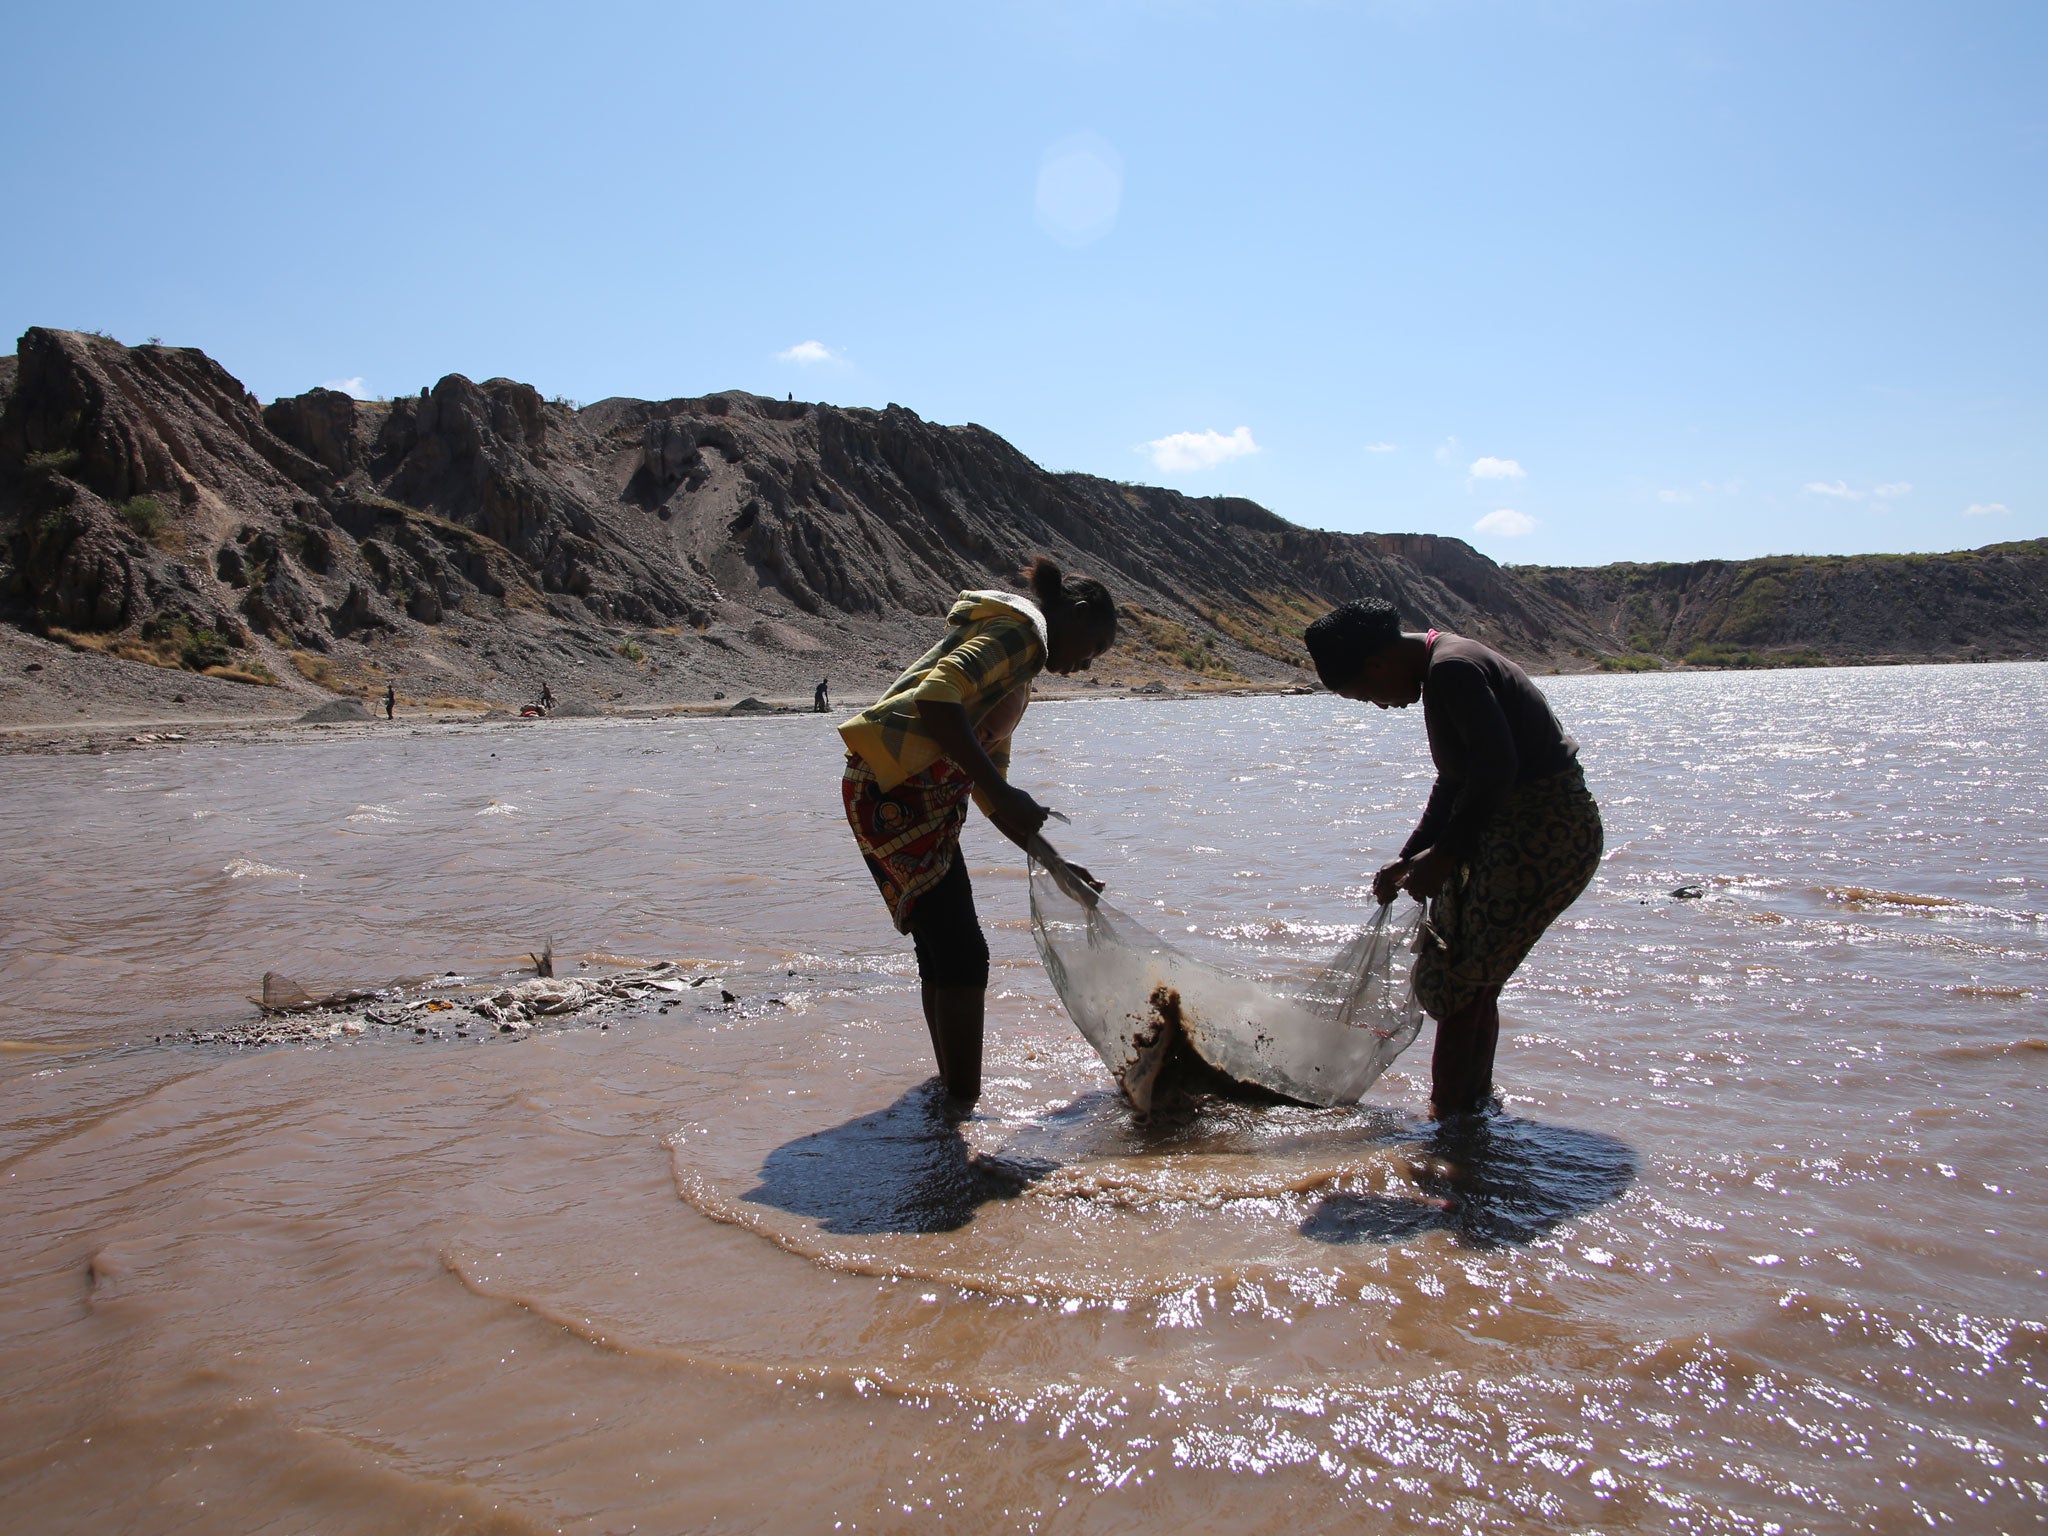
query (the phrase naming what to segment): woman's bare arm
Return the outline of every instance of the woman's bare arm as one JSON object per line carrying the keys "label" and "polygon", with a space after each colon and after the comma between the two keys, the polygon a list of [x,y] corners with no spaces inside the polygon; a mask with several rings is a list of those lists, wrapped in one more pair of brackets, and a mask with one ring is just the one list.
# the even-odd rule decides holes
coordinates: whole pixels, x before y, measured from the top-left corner
{"label": "woman's bare arm", "polygon": [[963,704],[925,699],[917,701],[918,718],[942,752],[962,770],[982,793],[993,823],[1010,840],[1023,847],[1043,825],[1049,813],[1027,793],[1008,783],[979,740]]}

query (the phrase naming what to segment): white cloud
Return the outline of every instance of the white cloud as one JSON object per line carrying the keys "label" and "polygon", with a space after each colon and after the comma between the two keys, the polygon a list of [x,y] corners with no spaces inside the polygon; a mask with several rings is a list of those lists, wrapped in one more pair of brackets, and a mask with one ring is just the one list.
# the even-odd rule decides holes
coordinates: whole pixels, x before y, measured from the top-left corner
{"label": "white cloud", "polygon": [[808,366],[842,361],[825,343],[815,340],[806,340],[775,354],[778,361]]}
{"label": "white cloud", "polygon": [[1900,481],[1880,484],[1868,491],[1853,487],[1843,480],[1806,482],[1801,489],[1808,494],[1849,501],[1873,500],[1877,510],[1887,510],[1884,503],[1909,495],[1915,487],[1909,482]]}
{"label": "white cloud", "polygon": [[1434,456],[1438,463],[1449,464],[1460,456],[1461,445],[1457,437],[1454,435],[1446,438],[1434,451]]}
{"label": "white cloud", "polygon": [[1230,460],[1259,452],[1248,426],[1240,426],[1227,436],[1212,429],[1199,432],[1186,432],[1171,434],[1144,444],[1157,469],[1168,472],[1208,469]]}
{"label": "white cloud", "polygon": [[1473,479],[1519,479],[1525,477],[1526,472],[1517,460],[1485,456],[1472,462],[1468,471]]}
{"label": "white cloud", "polygon": [[1484,515],[1474,525],[1474,531],[1486,536],[1510,538],[1524,536],[1534,531],[1538,524],[1537,519],[1520,511],[1509,509],[1499,509]]}
{"label": "white cloud", "polygon": [[1971,504],[1965,508],[1965,515],[1977,516],[1986,515],[2008,515],[2010,510],[2004,503],[1988,503],[1986,504]]}
{"label": "white cloud", "polygon": [[358,400],[366,400],[371,398],[366,381],[361,375],[348,378],[325,381],[321,384],[320,388],[342,392]]}
{"label": "white cloud", "polygon": [[1397,445],[1385,442],[1373,442],[1365,446],[1365,451],[1369,453],[1384,453],[1397,451]]}
{"label": "white cloud", "polygon": [[1082,246],[1102,237],[1114,226],[1120,209],[1123,174],[1122,158],[1117,151],[1097,134],[1084,132],[1053,144],[1042,155],[1036,186],[1036,214],[1042,230],[1064,245]]}
{"label": "white cloud", "polygon": [[1668,504],[1690,503],[1694,500],[1693,494],[1684,490],[1672,489],[1660,489],[1657,493],[1659,500]]}

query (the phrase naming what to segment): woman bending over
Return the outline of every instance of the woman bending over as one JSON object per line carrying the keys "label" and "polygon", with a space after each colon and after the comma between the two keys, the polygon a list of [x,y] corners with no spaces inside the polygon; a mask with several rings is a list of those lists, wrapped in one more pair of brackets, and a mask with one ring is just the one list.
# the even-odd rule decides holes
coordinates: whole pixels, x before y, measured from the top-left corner
{"label": "woman bending over", "polygon": [[1438,1024],[1432,1068],[1432,1115],[1439,1119],[1481,1111],[1489,1102],[1499,1026],[1498,993],[1548,926],[1583,890],[1597,869],[1603,844],[1602,822],[1577,760],[1577,748],[1521,667],[1482,644],[1447,632],[1402,633],[1395,608],[1376,598],[1346,603],[1310,625],[1304,638],[1324,685],[1346,698],[1401,709],[1420,699],[1437,777],[1420,822],[1395,859],[1376,872],[1373,892],[1385,904],[1401,889],[1431,903],[1427,941],[1413,971],[1417,998]]}
{"label": "woman bending over", "polygon": [[1095,579],[1066,575],[1042,554],[1022,573],[1031,597],[996,591],[963,591],[949,611],[947,634],[897,679],[877,703],[838,728],[849,750],[842,785],[846,813],[859,847],[900,932],[912,936],[921,983],[923,1010],[940,1075],[952,1098],[970,1105],[980,1094],[984,1009],[990,962],[959,841],[970,795],[1003,835],[1023,847],[1041,829],[1049,811],[1006,779],[1011,735],[1026,709],[1033,678],[1044,668],[1063,675],[1085,668],[1114,642],[1118,620],[1109,592]]}

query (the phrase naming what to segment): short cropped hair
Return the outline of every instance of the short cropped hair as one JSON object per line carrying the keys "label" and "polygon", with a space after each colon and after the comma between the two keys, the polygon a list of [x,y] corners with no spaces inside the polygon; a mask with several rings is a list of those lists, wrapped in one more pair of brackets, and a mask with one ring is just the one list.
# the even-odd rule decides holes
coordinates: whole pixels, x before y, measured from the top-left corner
{"label": "short cropped hair", "polygon": [[1381,598],[1371,597],[1345,602],[1308,625],[1303,637],[1322,683],[1333,691],[1352,682],[1372,656],[1401,638],[1399,610]]}

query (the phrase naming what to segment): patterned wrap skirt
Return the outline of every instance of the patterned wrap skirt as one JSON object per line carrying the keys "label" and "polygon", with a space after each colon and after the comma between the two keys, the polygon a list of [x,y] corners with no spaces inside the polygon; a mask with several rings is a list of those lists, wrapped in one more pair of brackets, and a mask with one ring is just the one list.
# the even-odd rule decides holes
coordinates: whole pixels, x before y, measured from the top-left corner
{"label": "patterned wrap skirt", "polygon": [[946,757],[887,791],[882,791],[873,772],[857,755],[849,753],[841,784],[846,816],[899,932],[909,933],[910,915],[917,899],[944,878],[956,859],[974,783]]}
{"label": "patterned wrap skirt", "polygon": [[1578,764],[1554,775],[1514,787],[1486,826],[1469,860],[1454,871],[1432,903],[1414,973],[1415,991],[1426,1012],[1441,1020],[1506,983],[1548,926],[1578,897],[1597,870],[1605,839],[1599,812]]}

